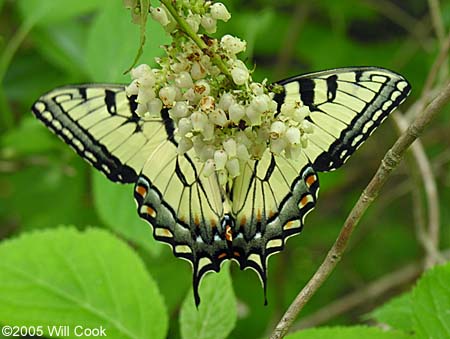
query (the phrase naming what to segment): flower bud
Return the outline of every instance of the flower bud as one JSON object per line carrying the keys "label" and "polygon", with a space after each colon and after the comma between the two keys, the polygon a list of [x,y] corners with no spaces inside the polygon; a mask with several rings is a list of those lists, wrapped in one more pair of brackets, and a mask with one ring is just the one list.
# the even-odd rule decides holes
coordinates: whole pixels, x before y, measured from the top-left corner
{"label": "flower bud", "polygon": [[194,32],[195,33],[197,33],[200,25],[201,17],[200,15],[196,14],[189,14],[187,18],[186,17],[186,21]]}
{"label": "flower bud", "polygon": [[231,18],[231,14],[229,13],[227,9],[223,3],[217,2],[219,3],[215,3],[210,7],[210,11],[212,18],[226,22]]}
{"label": "flower bud", "polygon": [[167,86],[162,88],[161,89],[159,92],[159,96],[165,106],[172,106],[175,100],[177,95],[177,91],[175,87],[171,86]]}
{"label": "flower bud", "polygon": [[174,106],[169,110],[169,114],[172,118],[177,119],[188,116],[189,110],[187,103],[183,101],[179,101],[174,104]]}
{"label": "flower bud", "polygon": [[206,177],[208,177],[212,175],[214,173],[215,169],[215,164],[213,159],[207,159],[205,163],[202,174]]}
{"label": "flower bud", "polygon": [[228,120],[227,119],[225,112],[221,109],[216,109],[209,114],[209,118],[212,123],[221,127],[225,126]]}
{"label": "flower bud", "polygon": [[309,134],[313,133],[314,129],[314,125],[309,122],[310,121],[304,120],[301,125],[302,130],[306,133]]}
{"label": "flower bud", "polygon": [[230,35],[226,35],[221,38],[220,45],[223,49],[234,55],[239,53],[245,50],[246,48],[246,42],[239,39],[239,38]]}
{"label": "flower bud", "polygon": [[149,65],[145,64],[142,64],[136,67],[131,70],[131,75],[132,79],[137,79],[142,77],[147,74],[152,72],[152,71]]}
{"label": "flower bud", "polygon": [[301,144],[300,143],[300,131],[298,128],[294,127],[289,127],[286,132],[286,138],[290,144],[295,145]]}
{"label": "flower bud", "polygon": [[190,117],[192,124],[193,130],[195,131],[199,131],[199,132],[203,131],[206,125],[207,123],[208,125],[208,118],[204,113],[198,112],[194,112]]}
{"label": "flower bud", "polygon": [[216,169],[219,170],[224,169],[228,158],[226,152],[223,150],[216,150],[214,154],[214,160],[216,165]]}
{"label": "flower bud", "polygon": [[181,155],[186,153],[188,151],[193,147],[193,143],[191,139],[186,137],[183,137],[179,140],[177,148],[177,153]]}
{"label": "flower bud", "polygon": [[287,143],[284,138],[280,138],[272,140],[271,141],[270,146],[271,152],[277,155],[281,154],[282,151],[286,148],[287,144]]}
{"label": "flower bud", "polygon": [[227,183],[228,179],[228,174],[226,170],[224,169],[220,170],[219,169],[216,173],[218,180],[218,181],[221,186],[223,186]]}
{"label": "flower bud", "polygon": [[199,95],[204,96],[208,96],[210,93],[210,86],[208,81],[204,80],[197,80],[194,87],[194,92]]}
{"label": "flower bud", "polygon": [[236,157],[237,150],[237,146],[236,141],[232,138],[226,139],[228,140],[223,141],[222,145],[229,158]]}
{"label": "flower bud", "polygon": [[226,168],[230,177],[233,178],[237,177],[240,173],[240,171],[239,160],[236,158],[232,158],[234,159],[229,159],[226,164]]}
{"label": "flower bud", "polygon": [[249,121],[252,126],[257,126],[261,125],[261,113],[256,110],[253,106],[250,105],[246,107],[245,113]]}
{"label": "flower bud", "polygon": [[286,128],[285,124],[283,122],[279,121],[276,121],[272,123],[270,129],[270,135],[271,139],[277,139],[285,132]]}
{"label": "flower bud", "polygon": [[235,67],[231,69],[231,74],[234,82],[238,85],[243,85],[247,82],[249,78],[249,74],[248,70],[236,67]]}
{"label": "flower bud", "polygon": [[234,101],[233,95],[230,93],[224,93],[220,98],[219,100],[218,107],[226,111],[227,110],[228,110],[230,106]]}
{"label": "flower bud", "polygon": [[206,112],[210,112],[210,111],[214,110],[215,106],[215,101],[213,97],[211,96],[205,96],[203,97],[202,97],[199,103],[199,105],[200,109]]}
{"label": "flower bud", "polygon": [[161,100],[157,98],[153,98],[155,99],[150,100],[147,106],[148,106],[148,110],[151,115],[155,115],[159,116],[161,112],[162,108],[163,105]]}
{"label": "flower bud", "polygon": [[201,20],[201,25],[205,30],[208,34],[210,34],[215,33],[217,28],[216,19],[215,19],[211,16],[206,14],[206,15],[203,16]]}
{"label": "flower bud", "polygon": [[178,134],[179,132],[180,136],[184,136],[188,133],[191,132],[192,128],[193,128],[191,120],[188,118],[181,118],[178,123]]}
{"label": "flower bud", "polygon": [[198,62],[194,62],[192,65],[191,71],[191,75],[194,80],[197,80],[201,79],[205,77],[207,73],[205,68]]}
{"label": "flower bud", "polygon": [[137,95],[139,91],[139,87],[137,85],[137,80],[133,80],[130,84],[131,85],[126,86],[126,95],[129,97],[133,95]]}
{"label": "flower bud", "polygon": [[241,160],[246,161],[250,159],[250,156],[248,150],[246,146],[242,144],[238,144],[237,146],[237,150],[236,155],[237,153],[237,158]]}
{"label": "flower bud", "polygon": [[237,103],[232,103],[229,107],[228,111],[230,120],[234,122],[235,123],[239,123],[240,120],[244,117],[245,113],[245,108],[241,105]]}
{"label": "flower bud", "polygon": [[159,7],[156,8],[152,7],[151,6],[150,11],[151,15],[153,19],[160,23],[162,26],[166,26],[168,25],[170,21],[169,20],[166,12],[163,8]]}
{"label": "flower bud", "polygon": [[184,71],[180,73],[179,74],[175,80],[175,85],[180,88],[190,88],[193,86],[193,82],[191,77],[189,73]]}

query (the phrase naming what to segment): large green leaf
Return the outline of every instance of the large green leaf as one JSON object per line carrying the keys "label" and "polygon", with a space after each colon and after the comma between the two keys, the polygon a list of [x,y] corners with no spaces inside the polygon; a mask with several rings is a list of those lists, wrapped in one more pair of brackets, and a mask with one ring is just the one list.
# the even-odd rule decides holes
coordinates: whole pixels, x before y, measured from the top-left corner
{"label": "large green leaf", "polygon": [[[94,81],[103,82],[118,82],[125,83],[130,82],[130,77],[123,75],[124,71],[128,69],[133,62],[140,45],[139,37],[140,35],[139,26],[131,23],[131,19],[128,12],[123,6],[121,2],[115,1],[105,2],[105,9],[96,19],[92,26],[88,38],[86,61],[89,72]],[[168,37],[160,25],[153,20],[148,20],[147,25],[146,44],[144,48],[144,52],[139,63],[153,64],[154,57],[161,55],[160,45],[169,42]]]}
{"label": "large green leaf", "polygon": [[394,298],[385,304],[371,312],[370,317],[375,318],[379,323],[387,324],[394,328],[403,330],[409,332],[413,332],[413,316],[411,300],[411,293],[406,293],[398,297]]}
{"label": "large green leaf", "polygon": [[439,266],[427,271],[419,281],[413,292],[412,300],[415,325],[417,333],[424,338],[450,338],[450,263],[443,266]]}
{"label": "large green leaf", "polygon": [[[21,163],[14,160],[11,161],[12,166],[18,166],[15,170],[5,173],[0,173],[0,205],[5,208],[4,212],[8,220],[14,220],[24,229],[45,228],[62,223],[67,224],[74,223],[78,225],[90,224],[98,220],[90,207],[86,204],[87,192],[87,175],[85,166],[69,148],[66,153],[62,152],[58,153],[59,159],[54,154],[23,159]],[[31,144],[35,141],[27,139]],[[61,147],[65,147],[61,142]]]}
{"label": "large green leaf", "polygon": [[71,327],[69,338],[77,338],[73,330],[78,325],[92,328],[101,326],[106,329],[107,336],[114,339],[123,338],[165,338],[167,330],[167,316],[164,303],[156,285],[138,256],[125,244],[104,230],[92,229],[82,232],[72,228],[61,228],[24,234],[18,238],[3,242],[0,246],[0,317],[3,324],[22,326],[43,326],[45,331],[48,326],[65,324]]}
{"label": "large green leaf", "polygon": [[319,328],[308,329],[285,336],[286,339],[362,339],[360,338],[369,339],[402,339],[413,338],[411,336],[399,331],[385,331],[379,328],[363,326],[355,326],[351,327],[341,327]]}
{"label": "large green leaf", "polygon": [[93,188],[95,207],[101,219],[106,225],[119,234],[139,245],[154,254],[158,254],[161,249],[164,245],[155,241],[152,234],[152,230],[149,224],[140,218],[136,210],[136,206],[133,196],[133,185],[122,185],[109,182],[103,175],[96,171],[93,171]]}
{"label": "large green leaf", "polygon": [[200,289],[201,302],[197,310],[196,309],[192,292],[187,295],[181,309],[180,318],[181,335],[183,339],[219,339],[226,338],[235,325],[237,316],[237,306],[235,296],[233,292],[229,268],[228,263],[222,267],[221,272],[208,274],[202,283]]}

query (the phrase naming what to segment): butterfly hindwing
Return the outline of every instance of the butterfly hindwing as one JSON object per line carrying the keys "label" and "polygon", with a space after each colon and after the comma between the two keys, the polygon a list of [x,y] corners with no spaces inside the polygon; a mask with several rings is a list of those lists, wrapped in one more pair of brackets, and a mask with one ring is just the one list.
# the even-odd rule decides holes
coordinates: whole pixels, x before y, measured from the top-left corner
{"label": "butterfly hindwing", "polygon": [[311,113],[307,119],[314,124],[315,129],[313,134],[309,137],[309,146],[304,150],[316,171],[329,171],[340,167],[362,144],[391,112],[405,100],[409,93],[411,88],[408,82],[401,76],[389,70],[373,67],[356,67],[354,68],[341,68],[298,76],[277,83],[284,86],[285,91],[275,97],[280,106],[285,102],[297,102],[308,107]]}

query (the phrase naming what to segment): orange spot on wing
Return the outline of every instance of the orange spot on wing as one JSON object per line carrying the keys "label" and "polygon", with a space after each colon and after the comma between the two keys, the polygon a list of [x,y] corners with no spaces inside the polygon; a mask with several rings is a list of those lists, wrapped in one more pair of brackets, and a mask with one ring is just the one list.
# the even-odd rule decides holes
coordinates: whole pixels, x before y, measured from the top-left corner
{"label": "orange spot on wing", "polygon": [[167,229],[163,228],[161,230],[163,235],[167,237],[171,237],[172,235],[171,231]]}
{"label": "orange spot on wing", "polygon": [[194,224],[198,227],[200,225],[200,221],[198,216],[196,215],[194,218]]}
{"label": "orange spot on wing", "polygon": [[299,207],[302,208],[309,202],[308,195],[306,195],[300,200]]}
{"label": "orange spot on wing", "polygon": [[154,218],[156,217],[156,213],[154,209],[149,206],[146,206],[146,210],[147,214]]}
{"label": "orange spot on wing", "polygon": [[214,228],[217,226],[217,223],[215,219],[211,219],[210,222],[211,227]]}
{"label": "orange spot on wing", "polygon": [[306,183],[308,186],[309,187],[313,185],[316,181],[316,177],[315,175],[311,175],[306,178]]}
{"label": "orange spot on wing", "polygon": [[245,226],[247,222],[246,216],[243,216],[240,221],[240,226]]}
{"label": "orange spot on wing", "polygon": [[231,227],[228,225],[227,224],[225,232],[225,236],[226,240],[231,242],[233,239]]}
{"label": "orange spot on wing", "polygon": [[284,229],[289,229],[293,227],[294,226],[294,222],[290,221],[286,223],[284,227]]}
{"label": "orange spot on wing", "polygon": [[222,258],[226,257],[227,254],[226,253],[222,253],[218,255],[218,259],[222,259]]}
{"label": "orange spot on wing", "polygon": [[135,190],[136,190],[137,193],[144,198],[145,197],[147,193],[147,189],[144,186],[138,185]]}
{"label": "orange spot on wing", "polygon": [[269,211],[268,216],[270,218],[272,218],[275,214],[275,212],[273,211]]}
{"label": "orange spot on wing", "polygon": [[262,219],[261,210],[258,209],[258,211],[256,217],[257,222],[261,222]]}
{"label": "orange spot on wing", "polygon": [[234,250],[233,255],[236,257],[240,257],[240,256],[239,252],[235,251]]}

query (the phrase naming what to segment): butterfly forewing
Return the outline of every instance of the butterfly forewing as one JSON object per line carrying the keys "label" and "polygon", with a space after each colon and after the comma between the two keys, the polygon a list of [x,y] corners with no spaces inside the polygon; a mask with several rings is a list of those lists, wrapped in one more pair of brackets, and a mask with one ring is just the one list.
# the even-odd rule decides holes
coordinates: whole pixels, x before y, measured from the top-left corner
{"label": "butterfly forewing", "polygon": [[81,86],[64,87],[53,90],[40,98],[32,107],[33,113],[50,129],[67,143],[82,157],[102,172],[113,181],[125,183],[132,183],[136,181],[139,173],[150,153],[167,138],[162,120],[156,119],[143,120],[134,111],[137,105],[134,97],[127,98],[124,86],[118,85],[79,85]]}
{"label": "butterfly forewing", "polygon": [[315,129],[309,140],[309,146],[304,150],[316,171],[326,171],[333,170],[341,166],[395,108],[403,102],[410,92],[410,85],[403,77],[389,70],[372,67],[361,67],[357,68],[346,68],[336,69],[299,76],[277,82],[285,87],[285,91],[275,97],[280,106],[285,102],[297,102],[308,107],[311,113],[307,119],[314,124]]}

